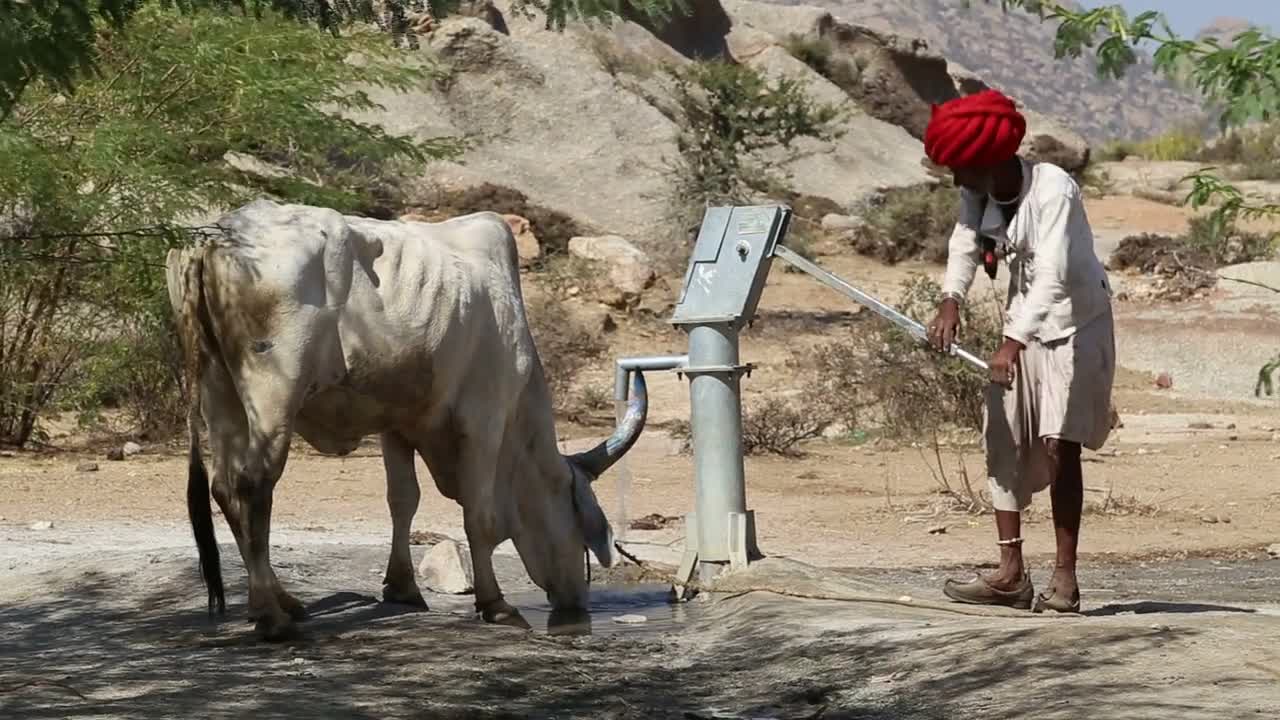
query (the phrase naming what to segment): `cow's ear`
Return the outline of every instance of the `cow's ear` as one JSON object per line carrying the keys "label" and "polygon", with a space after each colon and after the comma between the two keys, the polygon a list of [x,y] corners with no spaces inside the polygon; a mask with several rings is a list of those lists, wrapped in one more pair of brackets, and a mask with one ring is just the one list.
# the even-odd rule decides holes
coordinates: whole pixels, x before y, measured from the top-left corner
{"label": "cow's ear", "polygon": [[585,539],[587,546],[596,557],[602,567],[611,567],[614,559],[613,536],[611,526],[592,489],[587,473],[575,467],[573,473],[572,487],[576,517]]}

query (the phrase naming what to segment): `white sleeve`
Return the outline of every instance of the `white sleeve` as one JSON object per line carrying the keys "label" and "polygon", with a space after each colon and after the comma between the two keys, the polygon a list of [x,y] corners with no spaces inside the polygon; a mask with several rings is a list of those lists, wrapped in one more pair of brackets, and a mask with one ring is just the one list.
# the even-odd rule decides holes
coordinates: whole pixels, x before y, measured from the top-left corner
{"label": "white sleeve", "polygon": [[980,215],[981,207],[980,200],[976,194],[962,189],[959,218],[948,241],[948,259],[942,286],[943,294],[955,294],[962,298],[966,296],[981,261],[981,248],[977,238],[982,219]]}

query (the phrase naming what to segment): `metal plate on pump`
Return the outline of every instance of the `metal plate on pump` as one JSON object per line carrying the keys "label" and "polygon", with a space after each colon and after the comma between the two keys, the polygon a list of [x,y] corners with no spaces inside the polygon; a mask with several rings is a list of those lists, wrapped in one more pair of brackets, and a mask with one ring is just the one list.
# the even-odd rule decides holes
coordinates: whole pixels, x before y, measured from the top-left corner
{"label": "metal plate on pump", "polygon": [[753,316],[771,266],[774,245],[785,237],[791,215],[790,207],[777,205],[762,206],[712,207],[707,209],[690,260],[681,294],[670,322],[676,325],[721,322],[743,323]]}

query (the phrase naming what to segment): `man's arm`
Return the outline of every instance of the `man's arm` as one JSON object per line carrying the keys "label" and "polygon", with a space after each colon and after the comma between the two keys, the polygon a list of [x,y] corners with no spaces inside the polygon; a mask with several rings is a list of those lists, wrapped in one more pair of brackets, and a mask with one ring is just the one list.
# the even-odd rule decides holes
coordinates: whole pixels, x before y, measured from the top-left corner
{"label": "man's arm", "polygon": [[1078,200],[1077,190],[1065,188],[1042,201],[1038,213],[1034,277],[1023,302],[1009,318],[1004,330],[1005,337],[1015,340],[1025,346],[1036,334],[1054,303],[1066,297],[1069,249],[1068,227],[1074,202]]}
{"label": "man's arm", "polygon": [[962,189],[959,218],[948,241],[948,256],[947,265],[941,288],[944,297],[954,297],[959,301],[965,298],[975,276],[977,268],[981,261],[981,250],[977,232],[981,224],[981,202],[975,194]]}

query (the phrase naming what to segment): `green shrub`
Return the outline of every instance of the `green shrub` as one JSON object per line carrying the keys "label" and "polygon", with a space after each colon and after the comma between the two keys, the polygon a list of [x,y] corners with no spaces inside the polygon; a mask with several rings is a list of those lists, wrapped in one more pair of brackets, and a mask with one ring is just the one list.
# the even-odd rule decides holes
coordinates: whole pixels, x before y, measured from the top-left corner
{"label": "green shrub", "polygon": [[864,213],[865,223],[852,237],[855,250],[861,254],[874,257],[891,264],[918,258],[937,263],[945,263],[948,253],[948,240],[957,221],[959,209],[959,192],[947,182],[934,185],[922,185],[885,191],[869,204]]}
{"label": "green shrub", "polygon": [[[987,377],[961,360],[937,354],[897,327],[877,317],[869,317],[863,326],[852,329],[846,340],[832,341],[799,355],[797,359],[815,381],[807,392],[806,405],[819,417],[833,417],[851,430],[879,425],[884,437],[905,441],[930,440],[950,429],[977,431],[981,430]],[[983,358],[993,355],[1002,338],[1002,325],[997,298],[989,301],[974,300],[962,306],[961,346]],[[906,315],[926,324],[933,318],[942,295],[939,285],[927,277],[916,273],[904,282],[896,307]]]}
{"label": "green shrub", "polygon": [[860,80],[861,72],[857,64],[847,58],[839,57],[835,47],[830,39],[805,35],[791,34],[783,45],[791,55],[805,64],[840,88],[847,90],[854,88]]}
{"label": "green shrub", "polygon": [[707,204],[747,204],[763,195],[784,194],[787,176],[778,169],[779,161],[799,138],[834,139],[843,132],[837,126],[845,111],[835,106],[817,102],[807,95],[805,82],[789,78],[770,80],[754,68],[732,62],[713,60],[669,68],[675,100],[679,156],[668,164],[674,180],[674,206],[679,216],[698,215]]}
{"label": "green shrub", "polygon": [[[92,44],[93,64],[100,71],[82,79],[71,94],[62,86],[41,82],[26,85],[0,127],[0,295],[0,442],[20,446],[40,437],[40,417],[49,409],[71,409],[91,419],[95,402],[114,401],[127,408],[144,431],[175,427],[168,398],[176,386],[168,381],[171,348],[147,341],[150,335],[172,335],[163,269],[165,250],[191,239],[184,222],[268,193],[287,199],[317,199],[350,211],[382,206],[399,164],[452,155],[458,147],[451,142],[422,142],[387,134],[383,128],[337,116],[333,112],[376,109],[362,85],[402,90],[431,77],[430,67],[410,67],[381,34],[355,30],[338,39],[265,10],[259,19],[197,8],[183,14],[159,4],[145,4],[133,14],[127,33],[101,28]],[[233,170],[222,159],[229,151],[257,156],[308,182],[258,178]],[[363,56],[360,63],[347,62],[354,52]]]}

